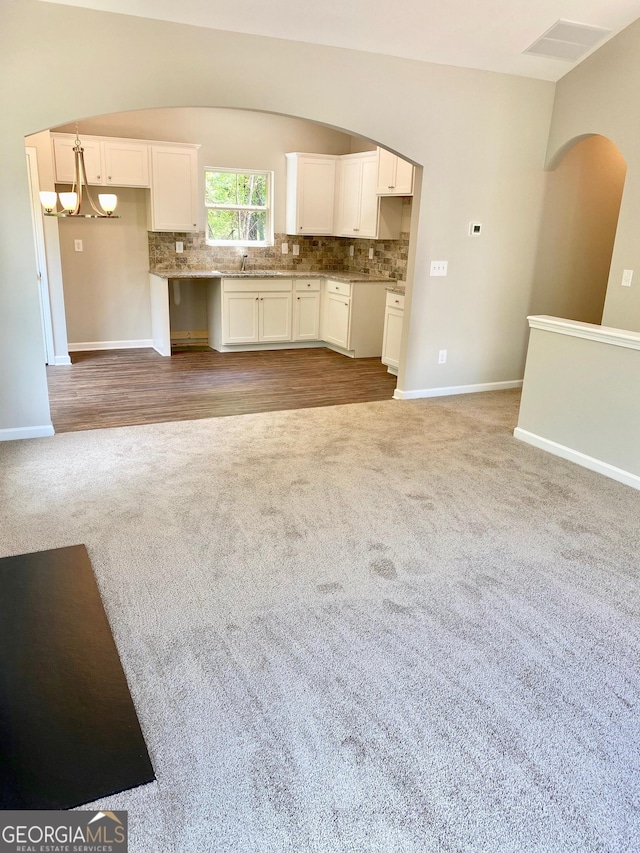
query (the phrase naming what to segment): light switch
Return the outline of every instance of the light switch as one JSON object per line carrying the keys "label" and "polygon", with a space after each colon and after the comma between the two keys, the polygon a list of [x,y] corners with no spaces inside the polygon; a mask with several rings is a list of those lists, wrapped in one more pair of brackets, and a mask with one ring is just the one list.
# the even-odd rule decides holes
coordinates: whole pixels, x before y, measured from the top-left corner
{"label": "light switch", "polygon": [[373,260],[374,256],[374,250],[373,248],[369,248],[369,251],[368,256],[370,260]]}
{"label": "light switch", "polygon": [[300,253],[300,248],[298,244],[294,244],[293,247],[293,252],[292,252],[294,256],[298,256]]}
{"label": "light switch", "polygon": [[176,241],[175,245],[175,249],[176,253],[183,253],[184,251],[184,246],[183,241]]}
{"label": "light switch", "polygon": [[281,245],[281,253],[284,255],[288,254],[289,250],[289,246],[288,242],[283,242]]}
{"label": "light switch", "polygon": [[83,252],[83,241],[80,239],[75,239],[74,242],[74,248],[76,252]]}
{"label": "light switch", "polygon": [[349,250],[349,255],[352,259],[354,257],[355,249],[354,245],[350,245]]}
{"label": "light switch", "polygon": [[624,269],[623,273],[621,285],[624,287],[631,287],[632,280],[633,274],[633,270]]}
{"label": "light switch", "polygon": [[437,276],[447,276],[448,261],[431,261],[430,272],[430,276],[434,277]]}

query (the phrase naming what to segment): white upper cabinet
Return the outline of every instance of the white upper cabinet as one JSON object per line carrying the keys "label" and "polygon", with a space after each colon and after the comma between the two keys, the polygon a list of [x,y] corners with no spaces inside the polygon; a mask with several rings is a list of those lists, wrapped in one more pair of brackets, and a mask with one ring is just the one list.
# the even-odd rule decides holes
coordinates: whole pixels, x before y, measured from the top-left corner
{"label": "white upper cabinet", "polygon": [[336,165],[337,156],[299,153],[286,153],[287,164],[286,234],[312,235],[319,236],[334,234],[334,212]]}
{"label": "white upper cabinet", "polygon": [[[198,145],[176,144],[108,137],[97,137],[82,135],[80,139],[83,150],[88,184],[102,186],[150,188],[150,214],[149,231],[197,231],[199,215],[198,174]],[[56,183],[71,184],[74,179],[74,158],[75,134],[52,134]]]}
{"label": "white upper cabinet", "polygon": [[[74,157],[75,134],[61,134],[59,135],[52,135],[55,167],[55,182],[60,183],[73,183],[75,163]],[[83,151],[87,180],[90,185],[104,185],[104,177],[102,143],[100,139],[93,137],[81,137],[81,146]]]}
{"label": "white upper cabinet", "polygon": [[[82,136],[81,140],[88,183],[92,185],[108,185],[124,187],[149,187],[149,143],[132,140]],[[55,182],[60,183],[72,183],[74,179],[74,158],[75,134],[59,134],[52,135],[55,167]]]}
{"label": "white upper cabinet", "polygon": [[198,192],[198,155],[197,146],[179,145],[151,145],[151,231],[185,232],[197,230],[199,205]]}
{"label": "white upper cabinet", "polygon": [[367,152],[359,154],[345,155],[339,158],[337,181],[336,206],[336,235],[356,238],[397,239],[400,233],[402,209],[400,199],[381,199],[377,193],[377,179],[378,169],[376,152]]}
{"label": "white upper cabinet", "polygon": [[104,170],[106,174],[106,184],[116,186],[149,187],[150,183],[149,176],[149,144],[130,141],[104,141],[103,143],[104,161]]}
{"label": "white upper cabinet", "polygon": [[414,168],[412,164],[385,149],[377,148],[377,195],[388,195],[411,196],[413,191]]}

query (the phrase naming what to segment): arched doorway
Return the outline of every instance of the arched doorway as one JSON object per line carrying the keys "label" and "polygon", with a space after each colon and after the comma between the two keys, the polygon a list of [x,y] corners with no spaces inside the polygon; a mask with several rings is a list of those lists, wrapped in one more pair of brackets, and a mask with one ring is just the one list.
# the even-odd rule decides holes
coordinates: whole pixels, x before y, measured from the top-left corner
{"label": "arched doorway", "polygon": [[[77,363],[80,352],[147,348],[151,346],[149,323],[149,268],[170,266],[177,269],[187,260],[191,270],[239,268],[243,255],[248,256],[248,268],[267,270],[274,267],[295,270],[298,261],[311,272],[338,269],[338,265],[371,276],[406,279],[412,198],[383,198],[383,202],[397,203],[398,239],[360,241],[335,235],[319,239],[307,236],[297,239],[285,234],[285,153],[292,150],[317,152],[342,157],[377,156],[375,143],[309,120],[251,111],[208,108],[169,108],[113,114],[80,121],[78,127],[81,138],[113,137],[199,145],[199,184],[208,169],[270,170],[272,177],[274,231],[272,245],[254,249],[226,247],[213,252],[205,240],[204,223],[192,233],[154,233],[147,225],[148,191],[138,187],[118,190],[120,220],[111,223],[71,220],[59,220],[59,238],[70,349]],[[184,335],[207,344],[208,296],[201,280],[179,281],[170,303],[172,344],[174,334]],[[362,400],[391,398],[395,385],[384,366],[378,384]],[[83,414],[73,428],[126,423],[120,418],[95,424]],[[52,129],[57,133],[75,133],[74,122]],[[181,412],[178,418],[212,416],[195,411]],[[269,408],[297,407],[283,404],[278,406],[263,402]],[[360,402],[359,398],[334,400],[338,402]],[[166,419],[157,412],[148,414],[153,419]],[[53,416],[57,430],[64,427]],[[237,413],[222,409],[219,414]]]}
{"label": "arched doorway", "polygon": [[597,324],[601,323],[618,220],[627,167],[621,152],[612,141],[601,135],[590,135],[573,141],[559,152],[552,162],[553,171],[548,172],[534,275],[530,313],[551,315],[573,320]]}

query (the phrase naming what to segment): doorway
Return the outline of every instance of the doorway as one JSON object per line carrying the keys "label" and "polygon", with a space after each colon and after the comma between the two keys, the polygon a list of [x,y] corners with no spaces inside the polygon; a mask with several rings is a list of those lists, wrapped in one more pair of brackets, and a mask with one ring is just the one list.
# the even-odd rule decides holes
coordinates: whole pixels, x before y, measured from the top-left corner
{"label": "doorway", "polygon": [[620,151],[612,141],[599,134],[580,140],[564,154],[554,170],[548,173],[534,276],[534,284],[530,313],[554,316],[587,323],[601,324],[626,173],[626,163]]}

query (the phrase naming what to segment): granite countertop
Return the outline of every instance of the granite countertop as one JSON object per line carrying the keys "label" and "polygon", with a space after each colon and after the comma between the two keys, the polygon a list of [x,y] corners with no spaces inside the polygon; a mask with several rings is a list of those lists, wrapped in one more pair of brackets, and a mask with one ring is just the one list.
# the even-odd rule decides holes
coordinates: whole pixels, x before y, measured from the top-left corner
{"label": "granite countertop", "polygon": [[385,290],[391,293],[399,294],[401,295],[405,295],[405,284],[399,282],[395,282],[390,284],[391,285],[386,286]]}
{"label": "granite countertop", "polygon": [[175,270],[159,270],[151,269],[150,273],[159,277],[168,279],[229,278],[289,278],[322,279],[329,278],[333,280],[355,283],[378,283],[383,282],[389,285],[395,285],[395,280],[372,275],[335,271],[326,271],[322,272],[297,270],[293,271],[269,270],[248,270],[243,272],[239,270],[187,270],[183,269]]}

